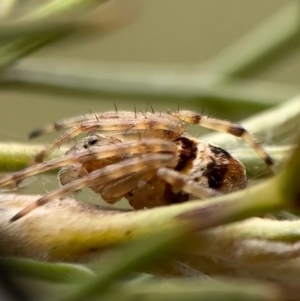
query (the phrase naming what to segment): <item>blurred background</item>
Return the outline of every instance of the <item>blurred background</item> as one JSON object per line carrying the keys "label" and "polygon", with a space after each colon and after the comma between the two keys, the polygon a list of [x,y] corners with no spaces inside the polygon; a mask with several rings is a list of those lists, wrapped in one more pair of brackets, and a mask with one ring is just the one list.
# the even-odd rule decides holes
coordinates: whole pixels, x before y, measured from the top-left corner
{"label": "blurred background", "polygon": [[[117,30],[94,34],[81,38],[71,36],[37,50],[28,57],[27,66],[34,68],[39,67],[45,71],[49,65],[54,76],[59,79],[60,70],[72,71],[69,67],[76,62],[80,67],[76,70],[82,75],[89,74],[90,66],[97,75],[112,71],[111,77],[118,76],[118,65],[123,71],[128,67],[128,77],[140,70],[145,79],[150,74],[159,81],[159,75],[162,82],[169,81],[164,72],[166,67],[171,77],[196,71],[199,67],[199,76],[203,67],[205,72],[201,73],[201,82],[209,81],[210,66],[209,61],[221,54],[261,24],[287,7],[288,1],[262,0],[230,0],[226,1],[192,0],[183,1],[177,0],[127,0],[125,5],[115,0],[115,8],[107,13],[126,19]],[[149,101],[156,110],[184,108],[198,110],[218,117],[239,120],[266,107],[258,100],[250,106],[236,100],[234,104],[216,100],[212,97],[190,93],[153,93],[114,93],[110,90],[94,93],[87,93],[73,89],[58,89],[53,87],[37,85],[39,73],[33,81],[28,72],[20,66],[21,70],[17,68],[13,74],[4,75],[4,80],[1,85],[0,110],[0,141],[27,141],[27,133],[35,128],[55,120],[92,111],[114,110],[114,102],[119,109],[132,110],[134,106],[144,111]],[[283,55],[279,55],[275,62],[264,64],[257,70],[247,72],[241,77],[281,84],[284,89],[291,86],[292,95],[299,85],[300,53],[293,48]],[[32,10],[39,1],[23,1],[21,13]],[[284,24],[276,23],[273,32],[279,32]],[[276,91],[272,92],[273,86],[266,88],[272,100],[272,95],[277,95]],[[186,83],[189,79],[177,77],[178,83]],[[128,89],[139,85],[132,83]],[[46,137],[47,142],[53,137]],[[102,83],[105,88],[105,77]]]}

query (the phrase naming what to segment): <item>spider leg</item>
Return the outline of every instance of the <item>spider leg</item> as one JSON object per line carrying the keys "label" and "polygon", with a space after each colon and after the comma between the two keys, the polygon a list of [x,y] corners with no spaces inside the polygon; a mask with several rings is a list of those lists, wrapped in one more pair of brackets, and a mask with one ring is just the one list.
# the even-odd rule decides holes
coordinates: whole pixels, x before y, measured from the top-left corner
{"label": "spider leg", "polygon": [[[92,113],[70,118],[58,121],[52,124],[49,124],[42,128],[34,130],[29,134],[29,139],[35,138],[48,133],[58,131],[75,127],[79,126],[83,123],[90,122],[95,122],[99,123],[99,125],[108,123],[112,125],[113,124],[117,127],[112,130],[117,130],[118,125],[122,124],[118,130],[129,130],[131,125],[135,125],[137,123],[145,123],[148,129],[153,124],[154,127],[156,123],[161,123],[165,124],[165,129],[172,131],[178,132],[179,128],[178,129],[177,119],[170,115],[165,113],[160,114],[151,112],[142,112],[120,111],[122,112],[114,111],[110,111],[108,112],[96,113]],[[129,123],[129,127],[125,125]]]}
{"label": "spider leg", "polygon": [[222,120],[211,118],[207,116],[203,116],[195,112],[189,111],[179,111],[171,113],[173,117],[174,116],[187,123],[198,125],[202,127],[222,132],[228,133],[234,136],[242,138],[245,142],[249,144],[263,161],[274,171],[274,161],[271,157],[248,131],[238,124],[234,124],[230,122]]}
{"label": "spider leg", "polygon": [[136,119],[128,120],[106,119],[100,120],[92,120],[83,122],[76,126],[70,129],[64,134],[47,147],[42,151],[35,156],[34,160],[35,164],[41,162],[58,147],[72,138],[76,137],[81,134],[87,132],[105,131],[108,132],[118,132],[124,134],[128,132],[131,134],[141,132],[141,131],[151,133],[151,137],[163,138],[167,138],[171,139],[178,136],[182,133],[184,129],[183,125],[180,126],[176,120],[168,118],[170,122],[166,122],[160,118],[152,114],[151,118]]}
{"label": "spider leg", "polygon": [[145,154],[132,158],[130,158],[115,164],[109,165],[98,170],[92,172],[88,175],[67,184],[42,197],[32,204],[28,206],[24,209],[11,218],[10,222],[13,222],[17,220],[26,215],[35,209],[47,203],[56,198],[62,197],[73,192],[95,184],[95,182],[102,181],[101,184],[104,185],[112,181],[128,175],[142,171],[142,170],[146,172],[150,170],[155,170],[162,166],[165,166],[176,163],[172,161],[177,161],[172,154]]}
{"label": "spider leg", "polygon": [[177,191],[183,191],[189,194],[197,197],[201,199],[205,199],[222,194],[218,191],[210,188],[201,187],[197,186],[195,182],[179,172],[169,168],[162,167],[156,172],[157,176],[163,180],[171,185]]}
{"label": "spider leg", "polygon": [[107,202],[111,204],[113,204],[118,201],[128,193],[138,187],[139,187],[140,183],[143,183],[148,181],[152,179],[155,174],[155,171],[151,170],[152,171],[145,172],[143,171],[129,176],[121,179],[119,181],[113,182],[106,186],[103,190],[101,194],[103,199]]}
{"label": "spider leg", "polygon": [[51,124],[46,125],[42,128],[34,130],[29,134],[29,139],[31,139],[53,132],[71,128],[76,126],[83,122],[88,121],[99,120],[105,118],[112,118],[110,119],[116,118],[116,119],[120,118],[120,117],[117,111],[113,112],[93,113],[92,113],[60,120]]}
{"label": "spider leg", "polygon": [[83,149],[74,153],[69,154],[57,159],[55,159],[28,167],[5,178],[0,181],[0,187],[5,187],[15,188],[23,179],[51,170],[66,166],[77,164],[83,164],[95,160],[99,160],[124,154],[156,153],[160,153],[160,152],[173,154],[174,157],[177,150],[175,145],[173,143],[159,139],[147,139],[145,140],[125,142],[120,142],[110,145],[96,145],[92,146],[88,149]]}

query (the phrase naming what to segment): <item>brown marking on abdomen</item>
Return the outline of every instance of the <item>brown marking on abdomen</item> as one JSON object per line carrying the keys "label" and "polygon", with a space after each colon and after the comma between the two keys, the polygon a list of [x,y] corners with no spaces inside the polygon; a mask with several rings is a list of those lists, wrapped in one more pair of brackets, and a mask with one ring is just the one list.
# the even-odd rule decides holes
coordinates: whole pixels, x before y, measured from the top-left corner
{"label": "brown marking on abdomen", "polygon": [[207,170],[202,174],[208,178],[208,184],[210,188],[218,190],[224,192],[228,192],[247,187],[247,181],[245,169],[243,165],[236,159],[231,156],[228,152],[221,148],[209,144],[210,151],[215,155],[211,158],[212,162],[207,165]]}
{"label": "brown marking on abdomen", "polygon": [[180,137],[174,140],[174,141],[179,147],[179,160],[177,165],[175,168],[176,171],[181,171],[185,169],[187,165],[191,165],[194,159],[196,158],[197,154],[198,148],[195,142],[192,140],[188,138],[184,137]]}

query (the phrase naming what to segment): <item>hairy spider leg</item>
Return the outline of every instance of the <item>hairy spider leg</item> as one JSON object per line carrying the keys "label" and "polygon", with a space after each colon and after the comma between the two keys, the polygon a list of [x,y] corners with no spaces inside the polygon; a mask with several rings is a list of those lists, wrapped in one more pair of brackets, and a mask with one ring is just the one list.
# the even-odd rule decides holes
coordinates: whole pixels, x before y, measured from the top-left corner
{"label": "hairy spider leg", "polygon": [[157,120],[149,119],[125,121],[119,120],[108,120],[90,121],[84,122],[72,128],[35,156],[34,161],[36,163],[40,163],[48,156],[58,147],[72,138],[76,137],[81,134],[87,132],[105,131],[112,132],[126,133],[126,131],[131,133],[135,131],[138,132],[147,130],[152,132],[152,137],[161,138],[166,138],[171,139],[181,135],[184,130],[184,126],[178,126],[178,124],[164,123],[157,117]]}
{"label": "hairy spider leg", "polygon": [[132,123],[140,122],[146,119],[150,119],[149,124],[152,120],[157,123],[158,122],[167,124],[169,125],[171,132],[174,128],[174,124],[177,128],[176,119],[168,113],[139,112],[123,111],[119,112],[113,111],[107,111],[109,112],[93,113],[87,114],[75,117],[65,119],[49,124],[44,127],[37,129],[33,130],[29,135],[29,140],[49,133],[72,128],[81,124],[81,123],[98,121],[99,122],[111,122],[118,124],[124,122],[129,123],[134,122]]}
{"label": "hairy spider leg", "polygon": [[99,160],[104,159],[122,154],[132,154],[155,153],[169,153],[175,155],[177,150],[176,146],[172,142],[159,139],[145,139],[145,140],[125,142],[121,142],[111,145],[95,145],[87,149],[80,150],[73,154],[69,154],[57,159],[30,166],[22,170],[0,180],[0,187],[8,186],[12,188],[17,187],[20,182],[26,178],[34,175],[65,166],[76,164],[83,164],[92,160]]}
{"label": "hairy spider leg", "polygon": [[168,183],[173,187],[176,187],[176,191],[183,191],[189,194],[195,196],[200,198],[198,199],[204,199],[216,196],[223,194],[222,193],[214,189],[201,187],[199,185],[195,185],[196,183],[185,175],[179,172],[169,168],[163,167],[161,167],[156,173],[158,177]]}
{"label": "hairy spider leg", "polygon": [[174,116],[187,123],[198,125],[202,127],[222,132],[228,133],[234,136],[242,138],[243,140],[251,146],[258,155],[272,170],[274,173],[274,161],[271,157],[248,131],[241,126],[241,125],[222,120],[211,118],[207,116],[203,116],[195,112],[189,111],[185,111],[181,110],[181,111],[170,113]]}
{"label": "hairy spider leg", "polygon": [[109,165],[98,170],[92,172],[86,176],[69,183],[40,198],[35,202],[24,209],[11,218],[9,222],[13,222],[23,217],[35,209],[47,203],[56,198],[59,198],[69,194],[77,190],[79,190],[92,185],[98,181],[102,181],[103,185],[112,181],[136,172],[153,170],[157,169],[162,166],[166,166],[175,163],[172,161],[177,160],[173,155],[169,154],[145,154],[133,158],[125,159],[125,160],[115,164]]}
{"label": "hairy spider leg", "polygon": [[153,170],[151,170],[146,172],[144,171],[139,172],[129,176],[113,182],[108,185],[103,189],[101,194],[103,199],[107,202],[111,204],[113,204],[118,201],[128,193],[138,187],[143,183],[150,181],[155,175],[157,173]]}

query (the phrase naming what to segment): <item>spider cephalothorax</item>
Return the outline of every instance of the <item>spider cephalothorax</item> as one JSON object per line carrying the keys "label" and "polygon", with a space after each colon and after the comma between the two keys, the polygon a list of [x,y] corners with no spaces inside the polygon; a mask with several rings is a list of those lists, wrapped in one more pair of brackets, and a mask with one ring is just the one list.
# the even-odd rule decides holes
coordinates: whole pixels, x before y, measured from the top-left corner
{"label": "spider cephalothorax", "polygon": [[[63,196],[86,187],[90,188],[101,195],[103,199],[109,203],[114,203],[125,196],[134,209],[148,208],[196,199],[201,199],[229,192],[246,187],[247,181],[245,169],[241,162],[234,158],[225,150],[198,139],[191,137],[184,133],[186,123],[196,124],[203,127],[225,132],[244,139],[271,168],[273,164],[273,160],[247,131],[239,125],[205,116],[189,111],[179,111],[167,113],[133,112],[115,112],[95,113],[60,121],[30,133],[31,138],[53,131],[68,129],[68,131],[35,156],[35,165],[31,166],[0,181],[0,186],[16,185],[25,178],[52,169],[61,168],[59,177],[62,187],[44,196],[12,218],[13,222],[38,207],[48,202],[54,198]],[[78,142],[63,157],[45,162],[42,161],[56,148],[80,134],[86,132],[90,134]]]}

